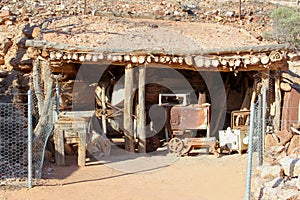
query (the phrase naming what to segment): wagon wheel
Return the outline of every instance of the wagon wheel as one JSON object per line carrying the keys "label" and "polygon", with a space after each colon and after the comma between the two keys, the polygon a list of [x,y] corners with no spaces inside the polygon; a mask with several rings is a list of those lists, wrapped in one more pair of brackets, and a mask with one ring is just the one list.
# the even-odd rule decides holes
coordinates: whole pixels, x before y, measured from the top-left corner
{"label": "wagon wheel", "polygon": [[184,145],[180,138],[175,137],[170,140],[168,145],[171,152],[174,153],[181,153],[179,152],[183,149]]}
{"label": "wagon wheel", "polygon": [[193,140],[193,138],[192,138],[188,136],[184,138],[183,141],[183,147],[180,153],[182,155],[186,155],[191,151]]}

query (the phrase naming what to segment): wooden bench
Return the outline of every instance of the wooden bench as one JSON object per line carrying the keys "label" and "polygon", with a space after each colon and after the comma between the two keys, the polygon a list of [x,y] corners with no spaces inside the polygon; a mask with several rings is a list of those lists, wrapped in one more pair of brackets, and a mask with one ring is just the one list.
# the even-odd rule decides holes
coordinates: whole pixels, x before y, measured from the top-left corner
{"label": "wooden bench", "polygon": [[65,166],[65,162],[64,143],[71,144],[77,143],[78,145],[78,166],[85,166],[86,150],[87,130],[88,118],[80,117],[76,117],[72,116],[74,117],[61,117],[55,125],[54,133],[55,153],[55,161],[58,166]]}

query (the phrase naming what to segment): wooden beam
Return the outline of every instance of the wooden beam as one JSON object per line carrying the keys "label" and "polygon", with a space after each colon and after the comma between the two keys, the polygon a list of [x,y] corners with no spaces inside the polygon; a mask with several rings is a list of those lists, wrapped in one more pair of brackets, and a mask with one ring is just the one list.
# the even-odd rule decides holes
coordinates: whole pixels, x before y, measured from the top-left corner
{"label": "wooden beam", "polygon": [[280,130],[280,126],[281,110],[281,96],[280,85],[281,79],[280,81],[281,75],[280,77],[280,72],[278,72],[276,73],[275,86],[275,109],[274,124],[274,128],[275,132]]}
{"label": "wooden beam", "polygon": [[133,92],[134,76],[134,72],[133,68],[131,64],[127,64],[125,68],[125,72],[124,95],[124,125],[125,145],[125,150],[132,152],[134,152],[134,145],[133,126],[133,118],[132,120],[133,112]]}
{"label": "wooden beam", "polygon": [[106,119],[106,98],[105,91],[106,89],[105,84],[102,84],[101,87],[101,97],[102,111],[101,116],[102,122],[102,126],[103,132],[106,136],[107,132]]}
{"label": "wooden beam", "polygon": [[[172,64],[167,63],[163,64],[159,63],[148,63],[148,67],[157,68],[169,68],[190,70],[197,71],[201,71],[222,72],[232,72],[229,67],[225,67],[221,66],[217,63],[218,67],[213,66],[214,63],[212,62],[212,66],[208,68],[203,65],[203,67],[190,66],[184,63],[181,64],[177,63],[170,63]],[[286,61],[279,61],[277,62],[268,64],[268,68],[261,64],[255,65],[249,65],[246,67],[237,67],[236,70],[241,72],[242,71],[259,71],[280,70],[287,70],[288,66]],[[105,64],[114,65],[122,67],[127,64],[124,62],[113,62],[101,61],[99,60],[96,64]],[[51,61],[51,64],[54,65],[64,62],[65,61]],[[82,64],[83,62],[77,61],[73,61],[70,63],[77,63]],[[84,62],[85,65],[86,64],[94,64],[96,63],[94,62]],[[214,61],[214,62],[218,62],[219,61]]]}
{"label": "wooden beam", "polygon": [[137,125],[138,123],[137,131],[138,129],[139,144],[138,148],[140,153],[146,153],[146,141],[147,137],[146,132],[146,121],[145,102],[145,83],[146,71],[146,67],[144,66],[140,66],[139,68],[139,72],[138,99],[138,106],[137,108],[138,112]]}
{"label": "wooden beam", "polygon": [[33,59],[33,73],[32,71],[33,77],[33,89],[35,93],[37,99],[38,109],[39,115],[41,115],[43,108],[43,103],[44,99],[43,98],[41,85],[40,72],[40,61],[39,59],[35,59],[34,61]]}

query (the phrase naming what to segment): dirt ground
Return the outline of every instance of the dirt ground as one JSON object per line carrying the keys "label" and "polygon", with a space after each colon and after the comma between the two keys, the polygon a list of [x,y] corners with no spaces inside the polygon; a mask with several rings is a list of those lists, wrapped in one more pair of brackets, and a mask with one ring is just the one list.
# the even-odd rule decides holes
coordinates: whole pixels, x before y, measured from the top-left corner
{"label": "dirt ground", "polygon": [[169,155],[149,156],[135,158],[131,158],[132,164],[129,159],[113,161],[104,163],[99,161],[95,162],[88,162],[86,167],[77,167],[75,161],[76,157],[67,157],[67,167],[59,167],[51,164],[44,167],[44,173],[42,181],[36,186],[31,189],[26,188],[13,190],[9,189],[0,189],[0,199],[39,200],[56,199],[54,200],[66,199],[79,200],[88,199],[147,199],[151,200],[170,199],[175,200],[184,199],[193,200],[191,199],[204,200],[225,199],[238,200],[244,198],[247,160],[247,154],[240,155],[236,154],[228,155],[223,154],[218,158],[213,155],[199,154],[183,157],[176,159]]}

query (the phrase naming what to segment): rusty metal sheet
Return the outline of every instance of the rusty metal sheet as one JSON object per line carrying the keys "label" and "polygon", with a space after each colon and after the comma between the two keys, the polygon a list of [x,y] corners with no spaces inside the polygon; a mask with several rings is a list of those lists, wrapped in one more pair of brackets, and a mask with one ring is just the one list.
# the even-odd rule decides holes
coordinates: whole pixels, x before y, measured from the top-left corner
{"label": "rusty metal sheet", "polygon": [[196,105],[180,106],[175,106],[171,108],[170,115],[170,123],[172,130],[177,130],[196,129],[203,129],[203,130],[207,129],[209,120],[209,106],[205,106],[194,104]]}

